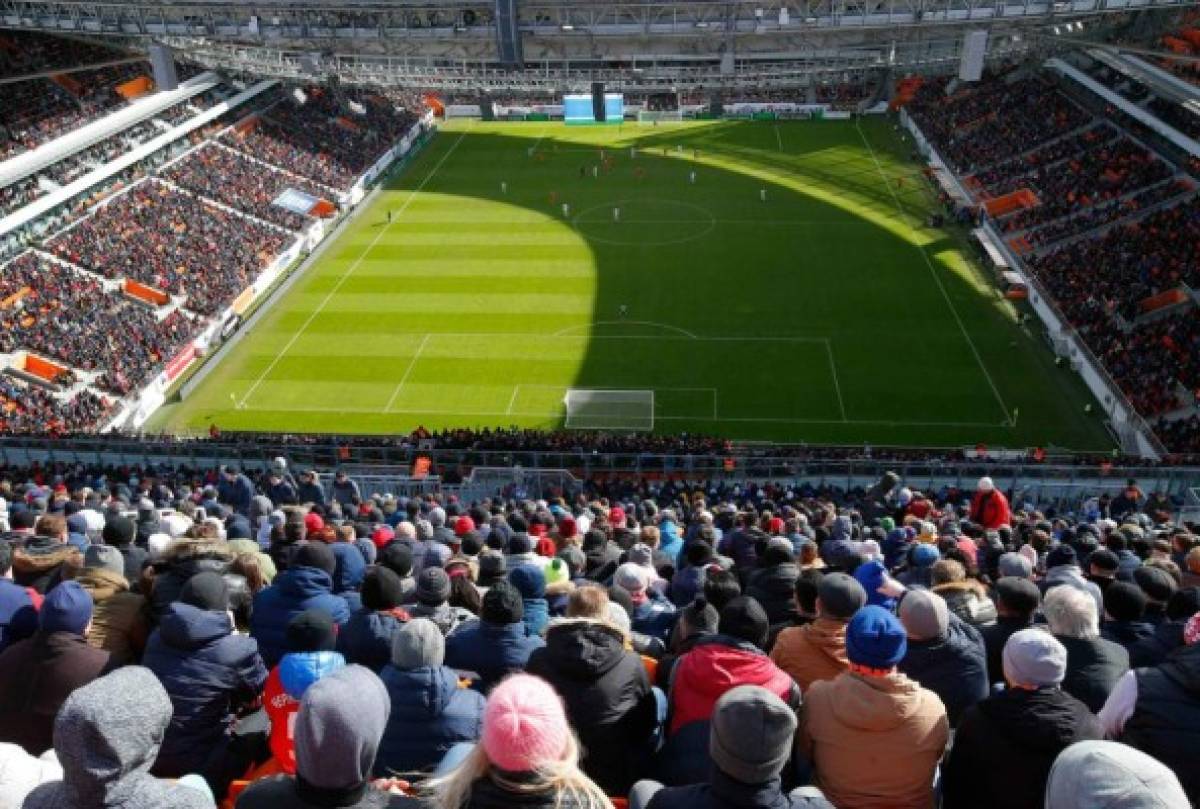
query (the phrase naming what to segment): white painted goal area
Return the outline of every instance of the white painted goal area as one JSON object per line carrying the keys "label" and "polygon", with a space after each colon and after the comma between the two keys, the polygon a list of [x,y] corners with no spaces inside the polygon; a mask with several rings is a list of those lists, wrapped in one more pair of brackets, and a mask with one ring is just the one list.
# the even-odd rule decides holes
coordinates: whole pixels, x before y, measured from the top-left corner
{"label": "white painted goal area", "polygon": [[565,428],[580,430],[652,431],[654,427],[654,390],[617,390],[575,389],[568,389],[565,398]]}

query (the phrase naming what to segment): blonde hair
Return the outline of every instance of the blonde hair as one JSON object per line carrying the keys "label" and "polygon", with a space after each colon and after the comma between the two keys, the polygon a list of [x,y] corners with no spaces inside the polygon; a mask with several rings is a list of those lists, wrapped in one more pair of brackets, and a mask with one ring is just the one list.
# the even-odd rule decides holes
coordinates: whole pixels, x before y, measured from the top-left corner
{"label": "blonde hair", "polygon": [[579,746],[572,731],[568,736],[568,748],[558,762],[546,762],[533,771],[533,778],[516,781],[506,777],[503,772],[493,767],[481,743],[477,743],[465,760],[456,768],[444,776],[426,782],[421,789],[439,809],[460,809],[469,803],[474,782],[486,777],[503,791],[514,794],[534,794],[553,790],[555,794],[555,807],[563,807],[565,799],[581,809],[614,809],[611,801],[604,793],[579,767]]}

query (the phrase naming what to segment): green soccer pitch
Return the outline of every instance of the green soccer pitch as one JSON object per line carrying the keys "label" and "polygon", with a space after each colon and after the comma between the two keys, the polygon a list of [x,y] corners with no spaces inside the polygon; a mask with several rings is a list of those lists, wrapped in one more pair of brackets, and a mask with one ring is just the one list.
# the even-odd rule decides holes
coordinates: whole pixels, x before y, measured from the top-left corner
{"label": "green soccer pitch", "polygon": [[[1091,398],[1069,369],[1057,367],[1037,331],[1020,325],[1018,314],[966,257],[962,232],[924,227],[935,200],[901,137],[885,117],[853,122],[712,122],[567,128],[561,123],[450,123],[375,195],[186,400],[165,406],[148,430],[196,434],[214,423],[222,429],[334,433],[399,433],[417,427],[562,427],[567,390],[652,391],[653,430],[713,434],[744,440],[882,445],[1111,448],[1100,419],[1083,412]],[[636,416],[627,404],[612,408],[615,416]]]}

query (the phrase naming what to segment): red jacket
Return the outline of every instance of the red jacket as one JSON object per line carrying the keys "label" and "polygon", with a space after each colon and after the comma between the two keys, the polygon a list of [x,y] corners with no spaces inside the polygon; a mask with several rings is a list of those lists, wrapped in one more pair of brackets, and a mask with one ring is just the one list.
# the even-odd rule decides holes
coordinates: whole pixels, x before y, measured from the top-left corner
{"label": "red jacket", "polygon": [[766,654],[751,645],[726,636],[715,635],[699,640],[693,648],[679,659],[673,672],[670,693],[670,717],[669,733],[673,734],[689,723],[710,719],[717,700],[728,691],[739,685],[756,685],[767,689],[795,708],[799,707],[799,690],[792,678],[774,664]]}
{"label": "red jacket", "polygon": [[986,529],[993,530],[1003,525],[1011,525],[1011,512],[1008,500],[1002,491],[995,489],[990,492],[977,491],[972,500],[970,516],[972,521],[981,525]]}

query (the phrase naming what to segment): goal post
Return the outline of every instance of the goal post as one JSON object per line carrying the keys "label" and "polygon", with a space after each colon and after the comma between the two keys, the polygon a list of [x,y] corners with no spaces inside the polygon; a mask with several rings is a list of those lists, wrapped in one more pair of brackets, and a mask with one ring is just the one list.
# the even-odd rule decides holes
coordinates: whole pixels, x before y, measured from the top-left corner
{"label": "goal post", "polygon": [[645,110],[637,112],[637,123],[653,125],[660,123],[679,123],[683,121],[683,113],[679,110],[661,110],[657,111]]}
{"label": "goal post", "polygon": [[564,426],[568,429],[648,432],[654,428],[654,390],[616,390],[568,389],[564,401],[566,413]]}

